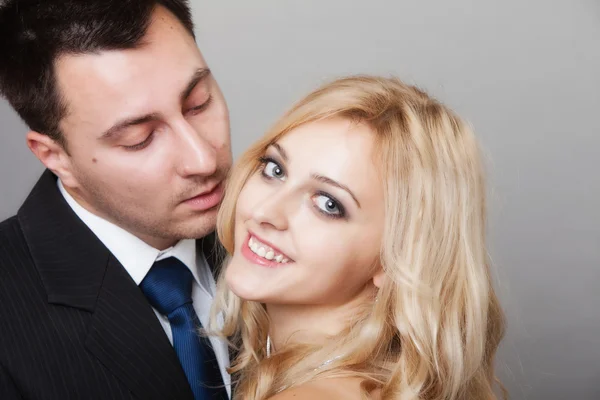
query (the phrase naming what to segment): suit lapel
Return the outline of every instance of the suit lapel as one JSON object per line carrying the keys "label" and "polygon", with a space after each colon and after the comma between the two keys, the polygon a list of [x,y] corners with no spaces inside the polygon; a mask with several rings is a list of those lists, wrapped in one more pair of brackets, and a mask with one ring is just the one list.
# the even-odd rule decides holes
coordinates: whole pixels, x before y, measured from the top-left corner
{"label": "suit lapel", "polygon": [[102,364],[116,376],[138,397],[144,399],[164,399],[168,398],[185,399],[193,399],[192,393],[178,359],[163,329],[141,291],[113,256],[108,263],[103,285],[99,293],[98,299],[86,342],[87,349],[98,358]]}
{"label": "suit lapel", "polygon": [[55,176],[46,170],[19,211],[18,217],[33,259],[45,288],[49,303],[76,308],[92,314],[85,346],[115,377],[121,381],[138,397],[144,399],[193,399],[192,393],[174,350],[142,292],[117,260],[70,208],[58,190]]}

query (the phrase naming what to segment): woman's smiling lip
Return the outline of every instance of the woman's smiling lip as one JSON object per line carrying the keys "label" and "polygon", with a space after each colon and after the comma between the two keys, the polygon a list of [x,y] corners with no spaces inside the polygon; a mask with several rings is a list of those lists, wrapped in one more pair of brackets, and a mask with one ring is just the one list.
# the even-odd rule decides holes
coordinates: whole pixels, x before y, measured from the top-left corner
{"label": "woman's smiling lip", "polygon": [[[264,241],[253,233],[249,231],[242,245],[242,249],[241,250],[242,254],[246,259],[255,264],[271,268],[276,268],[288,265],[294,262],[282,252],[274,246],[272,246],[268,241]],[[287,262],[279,262],[274,259],[270,260],[260,256],[252,251],[249,246],[249,242],[252,237],[273,249],[273,251],[277,252],[287,259]]]}
{"label": "woman's smiling lip", "polygon": [[257,235],[252,231],[248,230],[248,239],[250,238],[249,237],[253,237],[257,239],[260,242],[270,247],[276,252],[283,255],[285,257],[290,260],[292,259],[286,254],[274,245],[268,241],[264,240],[264,239]]}

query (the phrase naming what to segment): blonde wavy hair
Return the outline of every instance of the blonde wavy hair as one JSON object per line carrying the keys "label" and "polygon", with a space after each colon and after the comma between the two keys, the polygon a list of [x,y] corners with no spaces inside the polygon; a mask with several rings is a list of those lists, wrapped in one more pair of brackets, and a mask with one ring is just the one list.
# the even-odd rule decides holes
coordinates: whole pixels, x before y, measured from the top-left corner
{"label": "blonde wavy hair", "polygon": [[[374,134],[375,146],[374,159],[384,179],[385,226],[379,261],[387,276],[375,300],[365,305],[361,314],[340,334],[329,339],[324,346],[297,345],[283,348],[267,359],[265,348],[270,321],[263,304],[241,299],[229,290],[221,273],[214,307],[212,328],[237,345],[237,354],[230,371],[237,380],[235,399],[267,399],[283,389],[325,376],[362,376],[363,398],[369,398],[370,391],[377,389],[382,399],[415,400],[496,399],[495,390],[507,394],[495,377],[494,358],[505,329],[504,316],[492,286],[486,246],[486,219],[484,171],[477,141],[469,126],[449,109],[420,90],[393,78],[354,76],[336,80],[317,89],[291,108],[268,133],[241,156],[233,167],[217,223],[219,239],[228,253],[233,253],[236,201],[245,183],[260,167],[260,160],[268,146],[300,125],[329,118],[344,118],[368,125]],[[343,355],[323,368],[314,368],[335,355]]]}

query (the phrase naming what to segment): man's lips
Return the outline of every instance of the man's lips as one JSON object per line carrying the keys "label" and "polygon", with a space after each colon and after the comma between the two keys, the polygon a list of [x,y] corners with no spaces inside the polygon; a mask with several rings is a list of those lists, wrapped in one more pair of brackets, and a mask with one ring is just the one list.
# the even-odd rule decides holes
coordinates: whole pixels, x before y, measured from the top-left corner
{"label": "man's lips", "polygon": [[183,204],[185,204],[197,211],[205,211],[211,209],[220,204],[223,197],[224,191],[224,185],[222,181],[213,188],[208,191],[203,192],[195,196],[184,201]]}

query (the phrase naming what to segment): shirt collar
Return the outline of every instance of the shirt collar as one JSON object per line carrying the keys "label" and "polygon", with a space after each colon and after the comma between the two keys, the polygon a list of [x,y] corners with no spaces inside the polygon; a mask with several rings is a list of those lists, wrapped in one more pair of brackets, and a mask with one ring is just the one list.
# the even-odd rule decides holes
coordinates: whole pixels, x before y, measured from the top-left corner
{"label": "shirt collar", "polygon": [[155,260],[158,261],[170,257],[175,257],[187,266],[193,274],[194,278],[199,285],[203,286],[204,281],[200,279],[197,266],[196,241],[193,239],[185,239],[180,241],[174,246],[159,252]]}
{"label": "shirt collar", "polygon": [[57,183],[59,190],[69,205],[78,216],[98,238],[123,266],[138,286],[149,271],[155,261],[172,256],[177,258],[189,268],[198,284],[202,285],[198,275],[196,264],[196,245],[195,240],[191,239],[182,240],[172,247],[161,251],[152,247],[134,235],[120,227],[90,212],[80,205],[66,190],[59,179]]}

